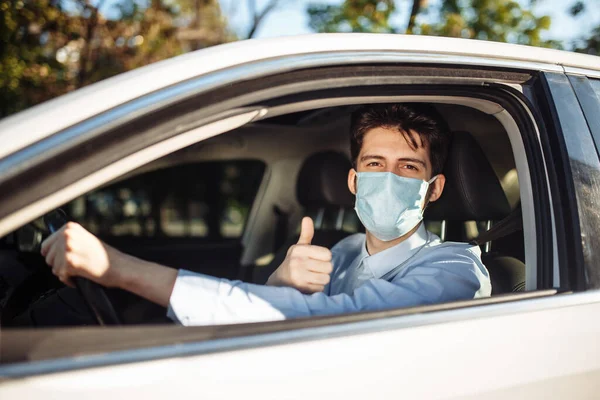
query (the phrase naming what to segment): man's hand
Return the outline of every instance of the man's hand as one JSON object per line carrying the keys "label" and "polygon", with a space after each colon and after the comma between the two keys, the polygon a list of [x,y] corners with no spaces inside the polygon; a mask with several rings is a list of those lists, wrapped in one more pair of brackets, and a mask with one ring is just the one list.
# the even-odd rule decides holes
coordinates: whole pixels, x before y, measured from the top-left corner
{"label": "man's hand", "polygon": [[70,286],[74,286],[71,278],[77,276],[89,279],[106,287],[117,287],[136,294],[164,307],[168,306],[178,273],[176,269],[145,261],[123,253],[105,244],[77,223],[69,222],[43,242],[41,252],[52,271],[62,282]]}
{"label": "man's hand", "polygon": [[331,251],[325,247],[310,245],[314,235],[314,225],[312,219],[308,217],[304,217],[302,221],[300,237],[296,245],[291,246],[288,251],[285,260],[269,278],[266,285],[275,286],[286,286],[293,287],[304,293],[312,293],[324,291],[324,286],[328,284],[330,280],[330,275],[333,269],[331,261],[332,257]]}
{"label": "man's hand", "polygon": [[52,269],[53,274],[57,276],[59,280],[69,286],[74,287],[71,277],[78,276],[90,279],[106,287],[113,287],[118,286],[118,280],[114,265],[119,252],[115,249],[105,244],[77,223],[70,222],[46,239],[42,244],[41,251],[47,263]]}

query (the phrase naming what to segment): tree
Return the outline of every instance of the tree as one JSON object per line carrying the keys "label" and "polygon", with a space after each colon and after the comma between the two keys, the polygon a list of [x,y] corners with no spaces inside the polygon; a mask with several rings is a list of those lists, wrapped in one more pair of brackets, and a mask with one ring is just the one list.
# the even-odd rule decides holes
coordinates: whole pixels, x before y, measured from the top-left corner
{"label": "tree", "polygon": [[[293,0],[264,0],[262,7],[260,6],[260,2],[257,0],[246,0],[245,2],[241,0],[220,0],[219,2],[224,10],[224,14],[233,17],[241,10],[245,11],[247,15],[245,19],[248,27],[238,34],[238,38],[243,39],[249,39],[255,37],[260,28],[264,23],[268,15],[280,7],[295,1]],[[245,9],[241,6],[245,5]]]}
{"label": "tree", "polygon": [[257,10],[256,0],[247,0],[248,7],[250,11],[250,15],[252,19],[252,22],[249,30],[246,36],[247,39],[254,37],[259,27],[264,20],[266,16],[276,8],[279,4],[279,0],[272,0],[261,10]]}
{"label": "tree", "polygon": [[[236,39],[228,30],[217,0],[15,0],[0,2],[0,118],[72,90],[137,67],[168,58],[189,50],[221,43]],[[109,4],[114,6],[107,10]]]}
{"label": "tree", "polygon": [[436,24],[422,24],[420,33],[427,34],[461,37],[506,42],[528,45],[548,47],[559,47],[558,42],[541,39],[541,33],[550,28],[551,20],[549,16],[542,16],[538,17],[515,0],[471,0],[466,7],[462,1],[454,0],[444,0],[441,9],[442,19]]}
{"label": "tree", "polygon": [[481,39],[549,47],[558,47],[558,43],[541,39],[541,32],[550,28],[551,19],[547,16],[536,16],[515,0],[442,0],[431,6],[424,0],[407,0],[410,12],[406,19],[406,29],[390,24],[391,16],[400,9],[393,0],[346,0],[340,5],[324,5],[312,4],[308,7],[311,28],[318,32],[337,32],[341,31],[366,32],[409,33]]}
{"label": "tree", "polygon": [[[226,42],[235,39],[229,31],[221,14],[218,0],[180,0],[176,1],[152,0],[146,5],[138,0],[122,0],[116,5],[115,16],[110,19],[102,17],[94,19],[94,15],[98,15],[103,0],[99,0],[96,7],[90,6],[89,0],[82,0],[91,11],[86,14],[91,16],[85,20],[87,34],[83,42],[82,59],[79,68],[80,73],[79,86],[83,86],[110,76],[177,55],[185,52]],[[87,78],[88,74],[90,79],[81,79],[81,75]],[[86,15],[84,6],[82,15]]]}
{"label": "tree", "polygon": [[426,0],[413,0],[412,3],[411,11],[409,16],[409,20],[407,25],[406,32],[408,34],[412,34],[416,23],[416,19],[420,12],[422,8],[426,7]]}
{"label": "tree", "polygon": [[238,38],[230,31],[222,12],[220,2],[216,0],[178,0],[176,1],[179,12],[178,24],[182,25],[178,28],[177,38],[183,42],[183,50],[186,51],[196,50],[202,48],[235,40]]}
{"label": "tree", "polygon": [[32,0],[28,1],[18,1],[0,2],[0,118],[49,98],[65,92],[73,88],[72,73],[66,66],[57,60],[56,53],[70,42],[79,38],[78,21],[65,12],[59,0]]}
{"label": "tree", "polygon": [[[574,51],[594,55],[600,55],[600,25],[596,26],[598,27],[593,28],[589,35],[578,40],[577,39],[573,45]],[[575,17],[581,16],[587,9],[587,4],[583,1],[576,1],[571,7],[569,11]]]}
{"label": "tree", "polygon": [[586,38],[582,39],[582,44],[575,44],[574,51],[588,54],[593,55],[600,56],[600,25],[592,30],[592,32],[590,36]]}
{"label": "tree", "polygon": [[361,32],[394,33],[397,31],[395,27],[391,26],[389,21],[390,17],[396,10],[395,0],[346,0],[340,5],[331,5],[311,4],[307,7],[310,20],[309,24],[312,29],[317,32]]}

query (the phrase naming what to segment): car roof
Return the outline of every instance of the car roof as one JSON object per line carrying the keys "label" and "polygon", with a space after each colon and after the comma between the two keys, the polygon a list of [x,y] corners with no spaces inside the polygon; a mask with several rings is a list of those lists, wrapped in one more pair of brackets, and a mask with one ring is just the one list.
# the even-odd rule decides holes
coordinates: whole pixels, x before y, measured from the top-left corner
{"label": "car roof", "polygon": [[[318,34],[247,40],[225,44],[189,53],[121,74],[62,96],[24,111],[0,121],[0,159],[52,134],[135,99],[165,88],[214,72],[246,64],[298,56],[318,58],[323,55],[339,55],[338,62],[348,64],[349,60],[342,55],[358,52],[380,56],[379,62],[414,62],[494,65],[527,69],[563,71],[562,66],[600,71],[600,57],[549,49],[494,42],[452,38],[385,34],[349,34]],[[289,63],[278,66],[283,70],[290,69]],[[363,61],[356,55],[351,61],[358,63]],[[335,60],[328,59],[329,65],[335,64]]]}

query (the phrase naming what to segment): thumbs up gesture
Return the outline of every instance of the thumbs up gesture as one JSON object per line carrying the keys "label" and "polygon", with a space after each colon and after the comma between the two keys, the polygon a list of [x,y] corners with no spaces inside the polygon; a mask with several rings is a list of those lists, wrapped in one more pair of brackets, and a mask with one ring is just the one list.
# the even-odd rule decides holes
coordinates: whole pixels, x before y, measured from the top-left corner
{"label": "thumbs up gesture", "polygon": [[331,261],[332,257],[331,251],[324,247],[311,245],[314,234],[314,225],[311,217],[304,217],[302,221],[300,237],[296,245],[292,245],[289,249],[286,257],[283,262],[268,279],[267,285],[276,286],[286,286],[293,287],[304,293],[310,294],[323,291],[325,286],[330,282],[330,275],[333,269]]}

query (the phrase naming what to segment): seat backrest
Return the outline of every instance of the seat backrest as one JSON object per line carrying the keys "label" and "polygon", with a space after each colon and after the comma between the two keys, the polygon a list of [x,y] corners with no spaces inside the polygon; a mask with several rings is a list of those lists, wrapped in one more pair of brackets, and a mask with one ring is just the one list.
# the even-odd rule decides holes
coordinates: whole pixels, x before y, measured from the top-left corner
{"label": "seat backrest", "polygon": [[[480,146],[468,132],[455,132],[444,171],[446,179],[446,184],[440,199],[429,206],[425,213],[425,219],[440,221],[499,221],[507,217],[511,212],[511,208],[497,176]],[[525,285],[525,265],[520,260],[498,253],[486,253],[481,258],[489,272],[492,283],[492,293],[496,294],[523,290]]]}
{"label": "seat backrest", "polygon": [[446,183],[440,199],[430,204],[425,212],[425,218],[430,220],[463,221],[476,221],[501,220],[510,214],[511,208],[497,176],[480,146],[468,132],[455,132],[452,141],[448,156],[443,172],[446,178]]}
{"label": "seat backrest", "polygon": [[[347,157],[340,153],[332,151],[324,151],[312,155],[306,159],[301,168],[297,179],[296,192],[297,199],[306,212],[315,211],[321,216],[326,212],[342,213],[354,207],[354,196],[347,187],[347,179],[348,173],[352,166]],[[295,234],[285,240],[281,246],[276,251],[274,257],[268,265],[254,268],[252,280],[255,283],[264,284],[272,273],[284,260],[290,246],[297,243],[299,235]],[[333,228],[324,229],[318,217],[315,222],[315,234],[311,244],[330,248],[350,234],[342,230],[341,224]]]}
{"label": "seat backrest", "polygon": [[332,151],[323,151],[309,156],[304,162],[299,172],[296,187],[296,196],[299,203],[306,209],[354,207],[354,196],[349,190],[347,184],[348,171],[352,168],[352,164],[346,156],[338,152]]}

